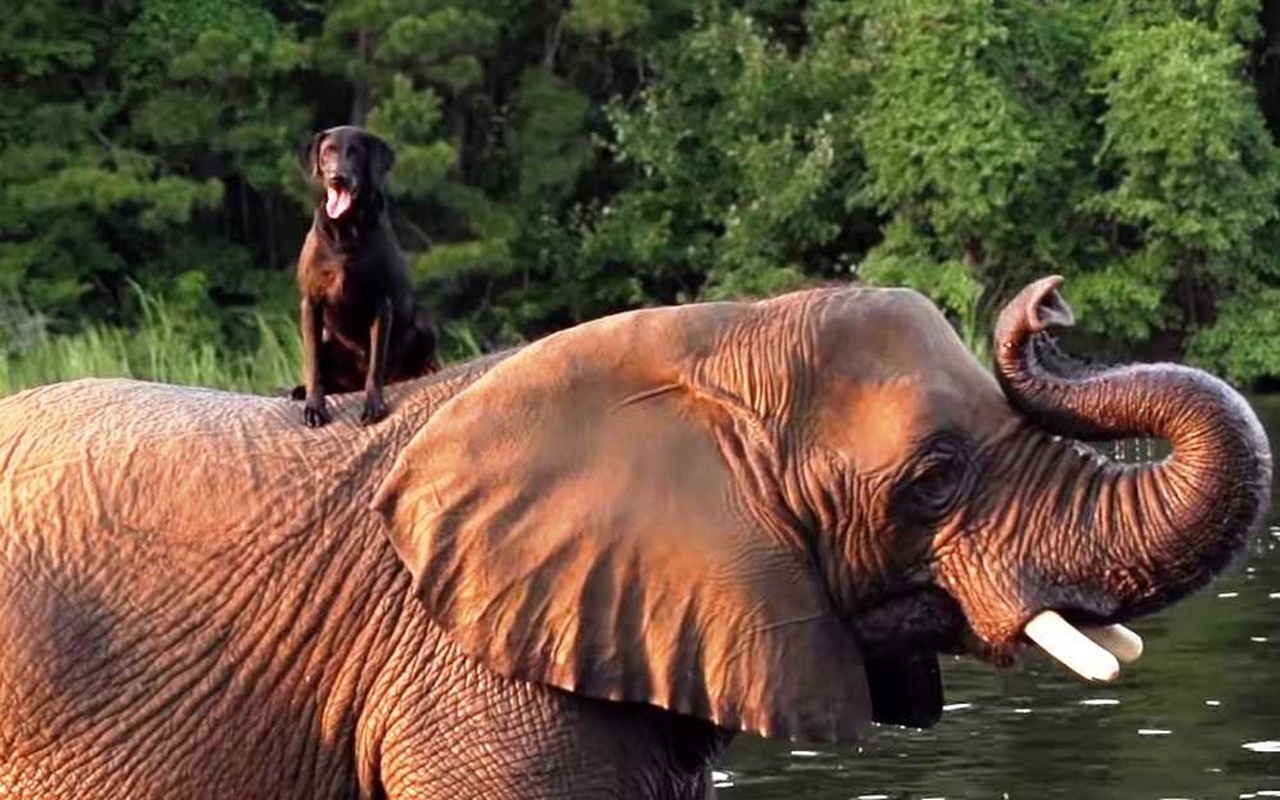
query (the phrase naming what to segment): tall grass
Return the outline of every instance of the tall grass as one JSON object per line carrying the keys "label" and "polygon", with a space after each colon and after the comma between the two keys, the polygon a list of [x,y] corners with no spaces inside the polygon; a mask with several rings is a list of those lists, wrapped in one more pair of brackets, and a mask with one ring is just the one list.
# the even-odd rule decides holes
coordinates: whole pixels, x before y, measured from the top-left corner
{"label": "tall grass", "polygon": [[0,396],[36,385],[84,377],[123,377],[262,393],[271,393],[299,382],[301,358],[296,324],[284,317],[254,316],[248,321],[255,329],[256,346],[249,350],[235,351],[221,349],[192,326],[180,324],[161,299],[138,290],[143,312],[142,323],[134,329],[96,325],[74,335],[42,335],[19,352],[7,356],[0,351]]}

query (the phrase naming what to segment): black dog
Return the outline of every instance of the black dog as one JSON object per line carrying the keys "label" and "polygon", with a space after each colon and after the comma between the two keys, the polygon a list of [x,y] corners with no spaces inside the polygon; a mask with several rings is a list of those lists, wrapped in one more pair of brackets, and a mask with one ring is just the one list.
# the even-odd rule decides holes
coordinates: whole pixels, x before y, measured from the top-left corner
{"label": "black dog", "polygon": [[394,162],[394,153],[384,141],[358,127],[340,126],[315,134],[304,156],[311,178],[322,192],[297,264],[297,278],[301,296],[301,330],[305,368],[305,385],[294,389],[294,399],[305,399],[304,423],[314,428],[330,421],[324,395],[365,389],[361,423],[370,425],[387,414],[383,385],[434,372],[438,367],[435,332],[423,311],[415,307],[406,267],[386,214],[385,177]]}

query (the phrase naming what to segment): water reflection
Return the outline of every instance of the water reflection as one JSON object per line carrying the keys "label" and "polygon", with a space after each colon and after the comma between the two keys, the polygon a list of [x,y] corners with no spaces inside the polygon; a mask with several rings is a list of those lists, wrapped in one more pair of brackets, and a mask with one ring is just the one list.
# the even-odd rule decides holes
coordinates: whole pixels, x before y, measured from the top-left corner
{"label": "water reflection", "polygon": [[[1207,590],[1169,610],[1131,625],[1146,641],[1146,654],[1113,685],[1100,687],[1083,684],[1043,658],[1031,657],[1013,669],[998,672],[964,658],[944,664],[948,703],[942,721],[931,731],[879,728],[871,731],[861,747],[803,750],[794,745],[740,736],[715,777],[720,797],[732,800],[785,798],[911,800],[978,798],[1117,798],[1141,800],[1280,797],[1280,569],[1280,498],[1273,497],[1270,526],[1253,539],[1246,559]],[[1275,447],[1280,445],[1280,397],[1255,402]],[[1128,458],[1164,455],[1159,444],[1125,443],[1115,454]]]}

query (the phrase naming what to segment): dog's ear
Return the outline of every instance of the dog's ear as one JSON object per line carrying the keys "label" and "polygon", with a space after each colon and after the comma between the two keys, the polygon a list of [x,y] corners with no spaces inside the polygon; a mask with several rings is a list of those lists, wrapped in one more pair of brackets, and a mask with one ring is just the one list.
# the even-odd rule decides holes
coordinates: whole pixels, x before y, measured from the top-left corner
{"label": "dog's ear", "polygon": [[325,130],[316,133],[304,141],[299,148],[299,160],[308,180],[314,181],[319,178],[319,149],[324,138],[329,131]]}
{"label": "dog's ear", "polygon": [[388,143],[376,135],[366,132],[367,144],[369,155],[369,168],[371,179],[379,189],[385,188],[386,176],[396,161],[394,151]]}

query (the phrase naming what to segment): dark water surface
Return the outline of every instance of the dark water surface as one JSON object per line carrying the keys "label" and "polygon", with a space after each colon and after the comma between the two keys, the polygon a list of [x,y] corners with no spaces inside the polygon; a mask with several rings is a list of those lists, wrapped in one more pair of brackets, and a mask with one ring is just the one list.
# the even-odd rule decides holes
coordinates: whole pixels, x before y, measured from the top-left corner
{"label": "dark water surface", "polygon": [[[1270,521],[1254,538],[1246,557],[1199,594],[1161,613],[1130,624],[1147,643],[1144,656],[1111,685],[1083,684],[1037,653],[1010,670],[998,671],[967,658],[943,662],[947,706],[940,724],[928,731],[876,727],[869,732],[860,748],[811,747],[739,737],[717,774],[720,797],[726,800],[789,798],[887,800],[937,798],[1118,798],[1138,800],[1280,797],[1280,500],[1274,489]],[[1280,397],[1255,401],[1275,448],[1280,446]]]}

